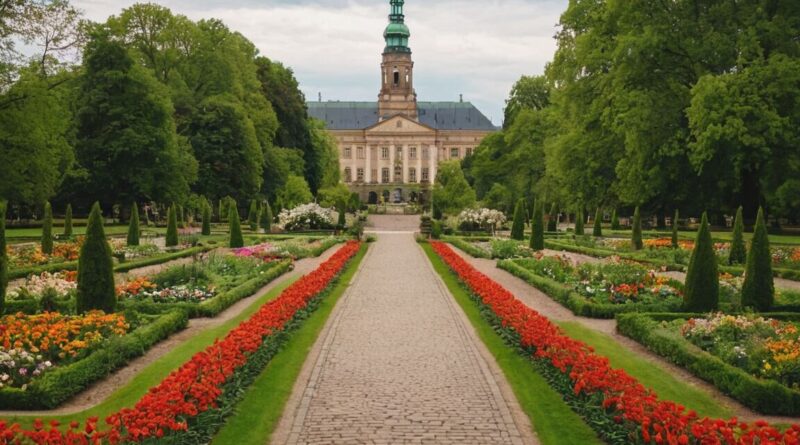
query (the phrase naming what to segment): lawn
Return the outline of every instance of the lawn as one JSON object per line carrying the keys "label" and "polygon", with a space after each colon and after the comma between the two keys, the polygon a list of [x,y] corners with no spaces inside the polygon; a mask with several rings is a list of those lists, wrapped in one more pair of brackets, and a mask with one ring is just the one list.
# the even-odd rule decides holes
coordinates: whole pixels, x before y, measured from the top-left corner
{"label": "lawn", "polygon": [[[783,235],[769,234],[770,243],[788,245],[796,245],[800,244],[800,235]],[[720,241],[730,241],[732,238],[732,231],[712,231],[712,239]],[[618,237],[631,237],[631,230],[612,230],[604,229],[604,235]],[[647,237],[671,237],[671,231],[646,231],[642,234]],[[683,239],[694,240],[697,235],[697,231],[679,231],[679,237]],[[752,232],[744,232],[744,240],[749,241],[752,237]]]}
{"label": "lawn", "polygon": [[437,273],[441,276],[449,290],[469,319],[477,333],[497,362],[503,372],[523,410],[530,419],[539,440],[543,445],[599,444],[603,443],[581,417],[574,413],[557,392],[552,389],[544,378],[535,371],[530,361],[518,353],[516,349],[508,346],[487,321],[482,318],[479,310],[457,278],[437,255],[427,243],[422,246]]}
{"label": "lawn", "polygon": [[291,337],[249,389],[245,397],[237,406],[234,413],[214,439],[212,444],[262,445],[268,442],[278,424],[297,378],[311,350],[337,302],[348,287],[366,253],[367,245],[365,244],[340,277],[330,294],[324,298],[314,312]]}

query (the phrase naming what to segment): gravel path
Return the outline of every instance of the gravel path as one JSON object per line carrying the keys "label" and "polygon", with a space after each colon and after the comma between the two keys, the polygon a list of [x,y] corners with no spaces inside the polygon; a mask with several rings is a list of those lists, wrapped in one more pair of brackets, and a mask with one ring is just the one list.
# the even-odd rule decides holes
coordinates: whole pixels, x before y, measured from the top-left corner
{"label": "gravel path", "polygon": [[639,343],[617,332],[615,320],[596,319],[576,316],[569,310],[542,292],[521,279],[504,270],[497,268],[495,260],[490,260],[474,258],[451,245],[450,247],[474,267],[507,289],[528,306],[555,322],[574,322],[594,330],[608,335],[615,341],[627,349],[635,353],[655,366],[664,369],[677,378],[689,385],[711,394],[720,405],[729,408],[740,420],[751,421],[761,419],[774,423],[799,423],[800,419],[788,417],[760,415],[724,394],[711,384],[695,376],[684,368],[675,365],[647,349]]}
{"label": "gravel path", "polygon": [[378,240],[371,248],[351,286],[337,306],[297,382],[273,441],[279,444],[367,443],[376,444],[423,443],[450,444],[510,444],[537,443],[529,425],[501,372],[475,333],[410,233],[392,233],[412,226],[394,221],[391,227],[382,226]]}
{"label": "gravel path", "polygon": [[56,409],[39,411],[0,411],[0,417],[11,417],[16,415],[37,416],[67,415],[77,413],[93,407],[104,401],[118,389],[128,384],[145,368],[180,345],[204,331],[221,325],[237,317],[253,304],[255,300],[291,279],[295,278],[313,271],[325,260],[335,253],[342,246],[336,245],[319,257],[299,260],[295,264],[294,271],[283,275],[273,281],[253,295],[238,302],[214,318],[202,318],[189,320],[188,327],[157,344],[140,357],[131,361],[127,366],[118,370],[80,393]]}

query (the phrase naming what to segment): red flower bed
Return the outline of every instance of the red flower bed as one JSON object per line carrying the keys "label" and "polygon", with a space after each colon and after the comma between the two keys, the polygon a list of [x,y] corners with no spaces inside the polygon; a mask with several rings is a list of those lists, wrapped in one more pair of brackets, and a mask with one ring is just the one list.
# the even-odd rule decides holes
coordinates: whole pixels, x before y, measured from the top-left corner
{"label": "red flower bed", "polygon": [[433,249],[459,277],[500,319],[505,327],[511,328],[518,333],[522,346],[535,349],[535,357],[546,360],[571,380],[575,395],[600,395],[607,416],[630,431],[630,443],[683,444],[733,444],[740,445],[763,444],[800,444],[800,426],[794,425],[783,433],[764,422],[749,424],[739,422],[735,419],[725,420],[702,418],[674,402],[659,400],[657,395],[622,370],[611,368],[607,358],[595,354],[591,347],[566,335],[545,317],[528,307],[507,290],[475,269],[443,242],[431,242]]}
{"label": "red flower bed", "polygon": [[91,419],[83,431],[73,422],[67,432],[59,431],[57,423],[51,423],[48,429],[38,421],[33,431],[24,431],[17,425],[9,426],[0,420],[0,444],[32,443],[39,444],[86,444],[139,442],[160,437],[172,431],[182,431],[188,429],[186,420],[215,407],[225,382],[241,367],[247,362],[249,356],[261,347],[265,338],[278,331],[314,298],[326,289],[347,263],[360,250],[360,242],[349,242],[313,272],[303,277],[282,292],[278,298],[264,305],[257,313],[234,329],[222,340],[216,342],[198,354],[146,394],[132,409],[125,409],[108,417],[106,421],[108,429],[97,429],[97,419]]}

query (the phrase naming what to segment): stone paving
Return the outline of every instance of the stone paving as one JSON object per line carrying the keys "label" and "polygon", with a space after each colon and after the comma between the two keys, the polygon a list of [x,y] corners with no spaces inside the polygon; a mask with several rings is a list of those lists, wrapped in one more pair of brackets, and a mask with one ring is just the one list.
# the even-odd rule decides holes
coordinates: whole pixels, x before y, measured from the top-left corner
{"label": "stone paving", "polygon": [[431,267],[426,257],[410,233],[395,233],[392,229],[378,236],[350,287],[333,314],[326,329],[318,341],[318,355],[312,353],[306,366],[312,368],[305,379],[301,376],[273,443],[306,444],[360,443],[369,444],[429,443],[442,444],[510,444],[537,443],[524,416],[496,364],[468,325],[468,321]]}

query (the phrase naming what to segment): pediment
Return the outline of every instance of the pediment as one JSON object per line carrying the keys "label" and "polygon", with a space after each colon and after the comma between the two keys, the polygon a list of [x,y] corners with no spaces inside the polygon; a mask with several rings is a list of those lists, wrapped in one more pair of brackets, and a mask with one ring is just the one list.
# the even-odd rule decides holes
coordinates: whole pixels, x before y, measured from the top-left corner
{"label": "pediment", "polygon": [[418,133],[435,132],[435,129],[417,122],[402,115],[397,115],[385,120],[365,129],[366,132],[371,133]]}

